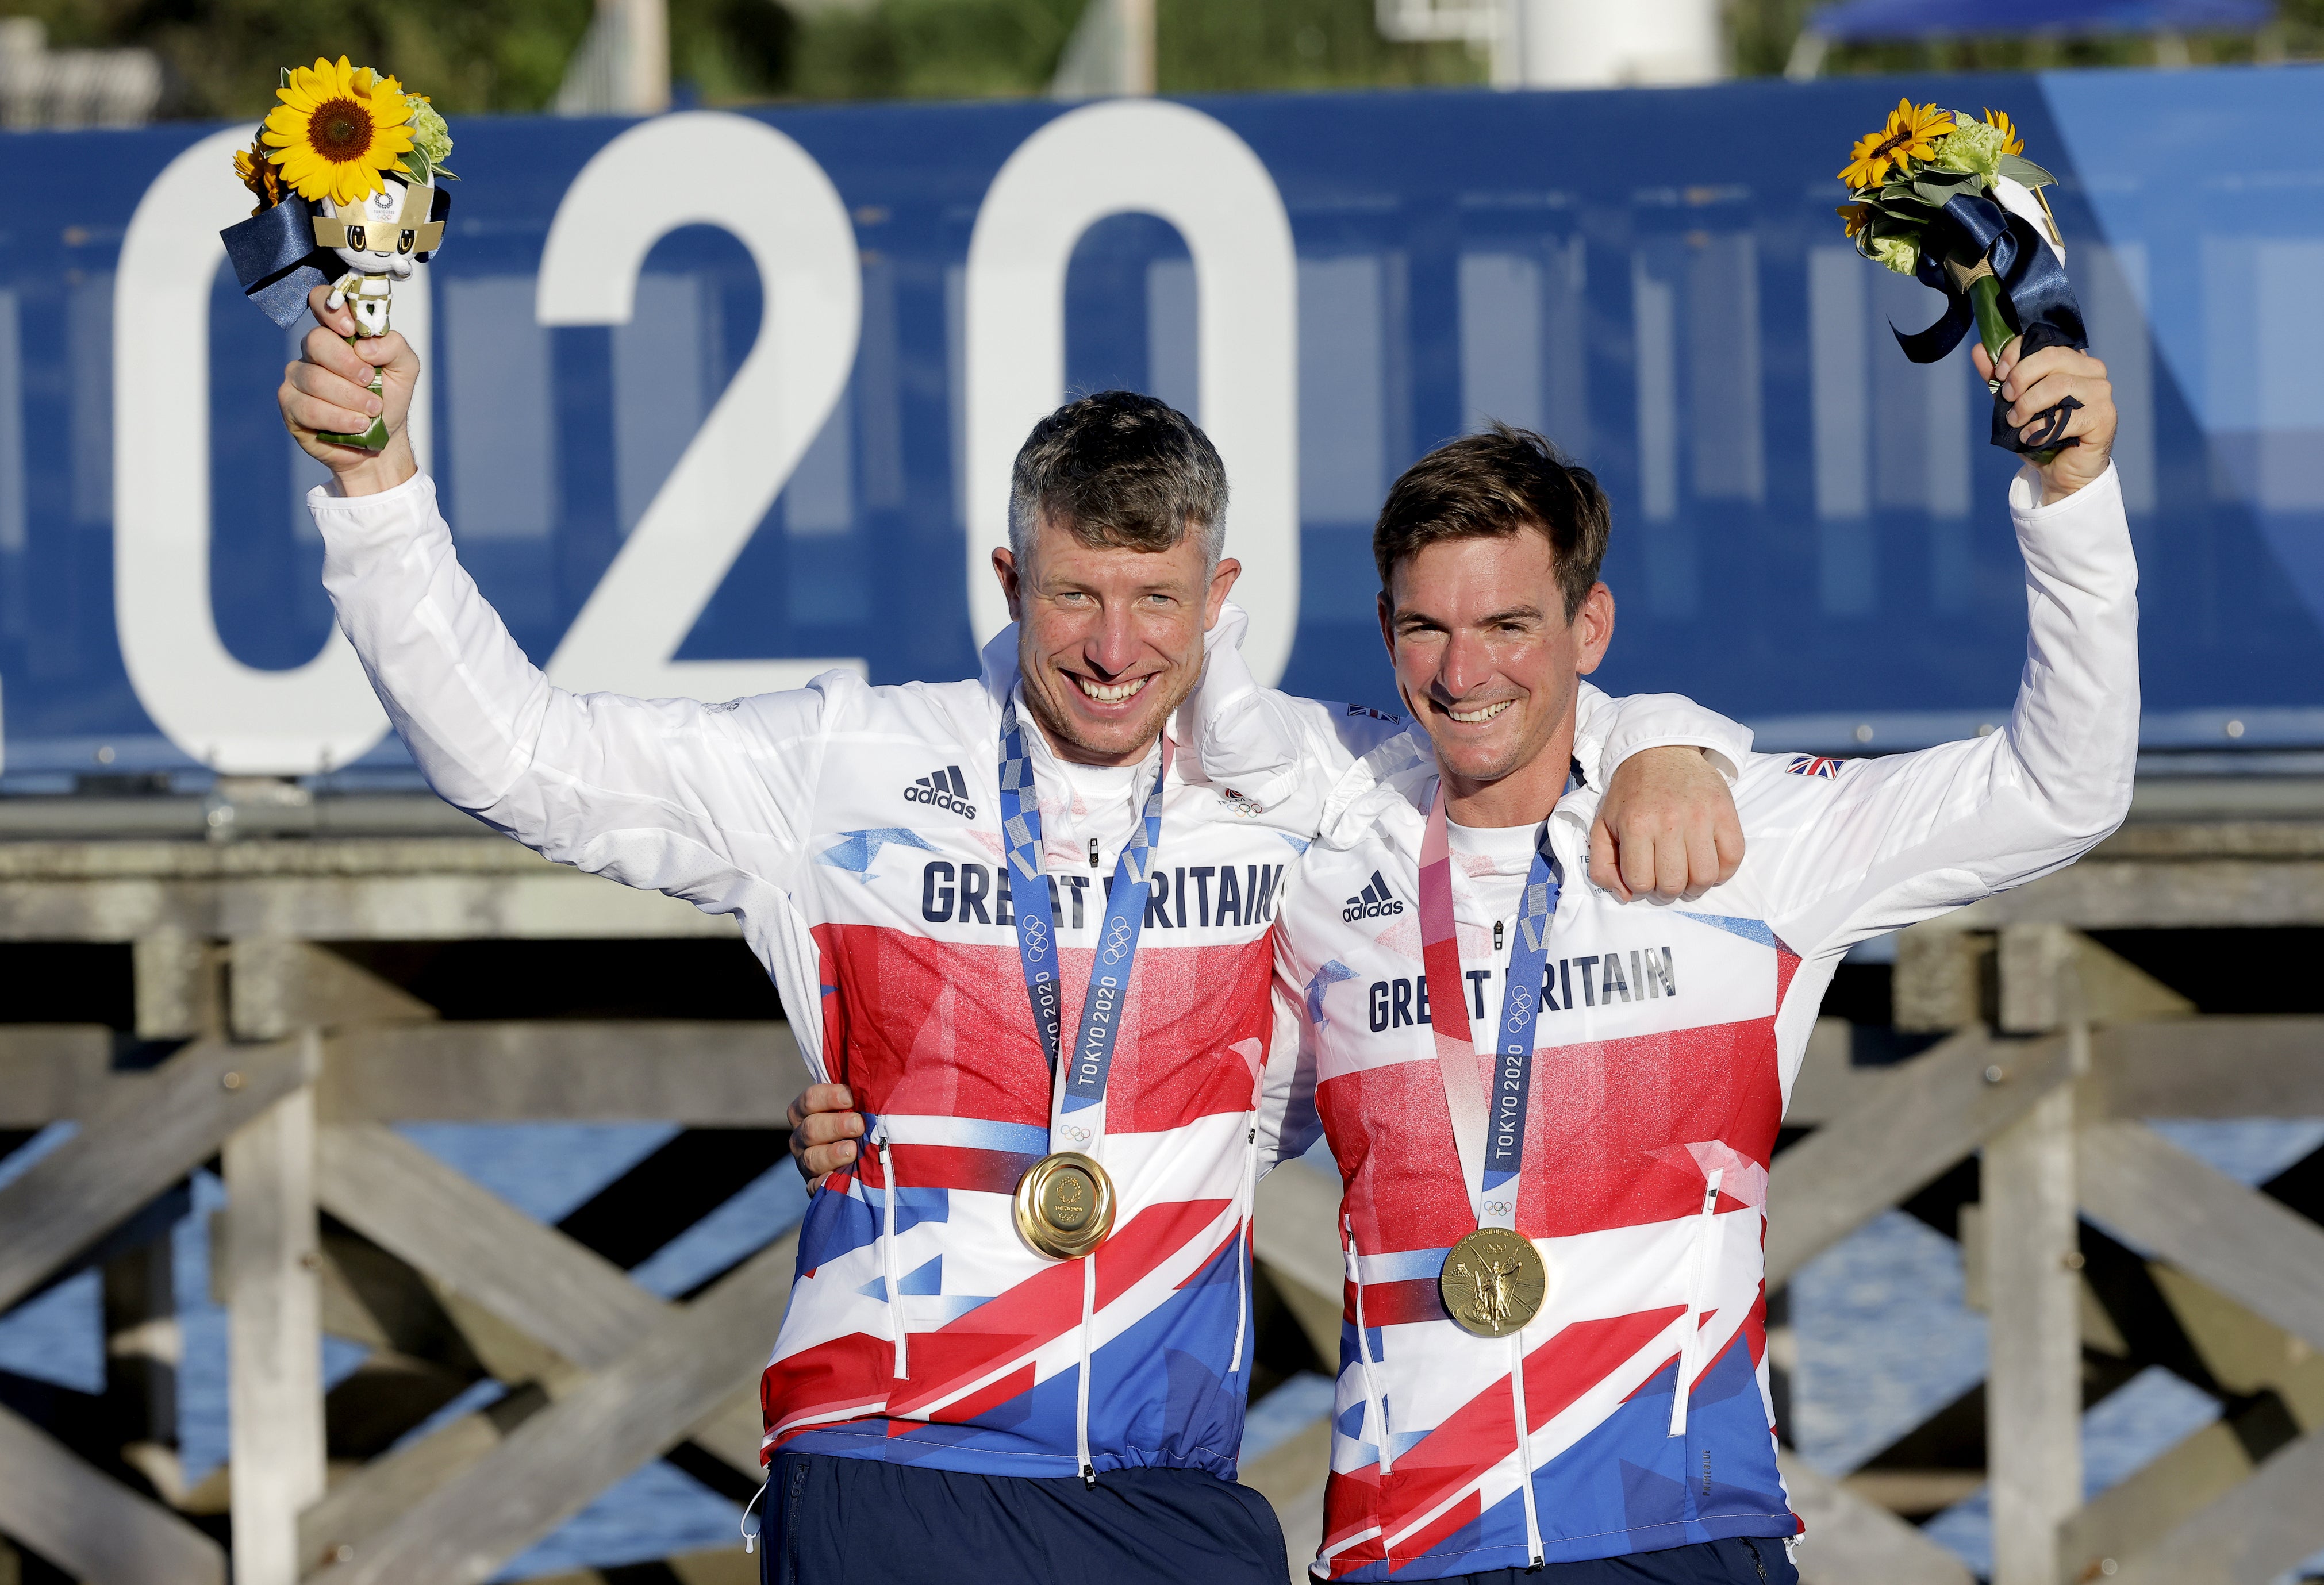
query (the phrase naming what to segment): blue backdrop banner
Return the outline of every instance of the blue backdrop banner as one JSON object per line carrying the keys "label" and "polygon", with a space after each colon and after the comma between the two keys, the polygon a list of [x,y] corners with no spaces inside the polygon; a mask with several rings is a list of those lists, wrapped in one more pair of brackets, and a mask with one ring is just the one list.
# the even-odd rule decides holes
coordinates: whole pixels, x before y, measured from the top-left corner
{"label": "blue backdrop banner", "polygon": [[[1033,419],[1071,392],[1135,385],[1193,412],[1227,457],[1256,669],[1303,692],[1392,705],[1373,617],[1369,522],[1396,472],[1434,444],[1496,418],[1542,430],[1599,473],[1617,507],[1607,576],[1620,606],[1609,687],[1683,690],[1760,726],[1766,747],[1880,751],[1957,736],[2003,718],[2022,665],[2025,601],[2004,497],[2015,458],[1986,444],[1984,394],[1965,353],[1915,367],[1888,334],[1933,318],[1938,297],[1854,256],[1840,235],[1833,170],[1900,94],[2013,115],[2052,189],[2090,338],[2116,380],[2123,479],[2140,551],[2149,748],[2324,744],[2324,70],[2285,69],[1784,83],[1597,94],[1454,92],[683,113],[650,121],[486,119],[457,123],[459,201],[442,250],[395,308],[429,365],[414,432],[469,566],[528,650],[567,686],[722,698],[849,665],[881,682],[964,676],[1002,614],[985,558],[1004,534],[1008,462]],[[249,212],[229,157],[251,129],[169,126],[134,132],[0,135],[14,196],[0,227],[0,706],[9,788],[102,769],[391,770],[406,763],[329,613],[303,495],[319,475],[282,434],[272,393],[296,343],[240,297],[216,234]]]}

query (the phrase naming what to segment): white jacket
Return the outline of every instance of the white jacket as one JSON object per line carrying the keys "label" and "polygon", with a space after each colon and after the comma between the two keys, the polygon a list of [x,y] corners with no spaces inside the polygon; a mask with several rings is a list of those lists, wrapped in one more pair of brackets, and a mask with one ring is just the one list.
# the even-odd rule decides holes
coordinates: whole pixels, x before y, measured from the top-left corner
{"label": "white jacket", "polygon": [[[2129,806],[2138,724],[2135,569],[2115,473],[2061,502],[2036,508],[2029,473],[2011,491],[2030,613],[2027,664],[2009,724],[1987,737],[1877,760],[1840,761],[1796,753],[1744,756],[1736,795],[1748,851],[1736,877],[1692,903],[1627,908],[1588,882],[1586,843],[1603,782],[1602,739],[1586,714],[1574,750],[1585,784],[1559,801],[1546,831],[1563,871],[1542,987],[1517,1230],[1533,1240],[1549,1274],[1545,1306],[1513,1339],[1471,1337],[1446,1316],[1435,1280],[1451,1244],[1479,1224],[1453,1144],[1430,1022],[1416,899],[1421,840],[1437,776],[1417,733],[1354,760],[1319,736],[1310,707],[1253,689],[1206,713],[1205,769],[1308,813],[1319,838],[1296,878],[1278,931],[1278,994],[1302,1029],[1302,1066],[1343,1177],[1347,1301],[1321,1569],[1333,1579],[1423,1579],[1655,1550],[1723,1537],[1796,1534],[1775,1462],[1765,1368],[1763,1214],[1776,1131],[1823,991],[1848,946],[2059,869],[2116,828]],[[1451,879],[1463,968],[1480,972],[1471,1023],[1489,1048],[1508,965],[1468,870],[1456,861]]]}
{"label": "white jacket", "polygon": [[[1014,629],[988,645],[981,680],[879,687],[835,671],[804,688],[714,705],[567,693],[532,667],[460,566],[424,476],[380,495],[311,498],[337,614],[420,767],[442,797],[552,859],[733,917],[776,981],[809,1066],[853,1087],[878,1148],[816,1193],[801,1232],[800,1272],[762,1387],[770,1446],[1001,1474],[1053,1476],[1152,1464],[1233,1472],[1249,1369],[1248,1232],[1251,1190],[1295,1105],[1295,1041],[1277,1042],[1269,926],[1314,825],[1297,807],[1280,812],[1204,772],[1200,723],[1181,709],[1143,937],[1114,1064],[1104,1156],[1121,1199],[1115,1231],[1085,1267],[1037,1256],[1014,1233],[1010,1193],[1024,1167],[1048,1150],[1049,1076],[1020,979],[997,797],[998,723],[1017,680]],[[1093,867],[1066,832],[1079,811],[1039,731],[1027,733],[1056,884],[1065,1028],[1076,1021],[1118,837]],[[1370,711],[1313,705],[1340,755],[1360,755],[1398,729]],[[1237,667],[1238,612],[1213,632],[1213,659]],[[1732,742],[1732,724],[1703,715],[1711,734]]]}

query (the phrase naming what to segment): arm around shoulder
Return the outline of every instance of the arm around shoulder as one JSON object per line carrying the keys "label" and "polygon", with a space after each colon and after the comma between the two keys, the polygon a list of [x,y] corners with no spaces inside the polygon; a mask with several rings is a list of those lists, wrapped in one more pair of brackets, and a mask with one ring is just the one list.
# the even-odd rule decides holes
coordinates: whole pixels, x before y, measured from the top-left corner
{"label": "arm around shoulder", "polygon": [[1403,733],[1405,723],[1367,707],[1305,698],[1259,685],[1241,655],[1240,641],[1249,620],[1241,609],[1229,602],[1207,640],[1204,680],[1180,711],[1182,735],[1196,751],[1205,778],[1271,808],[1303,798],[1320,808],[1327,794],[1357,761]]}

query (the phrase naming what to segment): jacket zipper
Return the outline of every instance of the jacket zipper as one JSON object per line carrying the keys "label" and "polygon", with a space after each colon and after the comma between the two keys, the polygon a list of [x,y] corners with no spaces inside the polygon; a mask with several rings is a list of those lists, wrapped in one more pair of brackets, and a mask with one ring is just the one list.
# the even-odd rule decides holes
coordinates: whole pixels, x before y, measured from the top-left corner
{"label": "jacket zipper", "polygon": [[1078,1375],[1076,1423],[1077,1455],[1085,1488],[1093,1488],[1097,1482],[1089,1443],[1088,1419],[1092,1364],[1091,1337],[1094,1305],[1095,1282],[1095,1261],[1093,1253],[1081,1258],[1084,1274],[1083,1314],[1081,1327],[1081,1361]]}
{"label": "jacket zipper", "polygon": [[1723,1169],[1712,1169],[1708,1175],[1704,1197],[1692,1242],[1690,1274],[1673,1406],[1668,1433],[1672,1438],[1683,1435],[1686,1430],[1691,1387],[1699,1349],[1700,1317],[1712,1276],[1713,1253],[1720,1233],[1714,1212],[1723,1181]]}
{"label": "jacket zipper", "polygon": [[1525,1361],[1521,1331],[1508,1339],[1516,1434],[1530,1570],[1543,1567],[1544,1550],[1540,1534],[1529,1447],[1528,1423],[1523,1378]]}
{"label": "jacket zipper", "polygon": [[899,1381],[908,1377],[908,1350],[906,1324],[900,1312],[900,1276],[895,1222],[899,1187],[892,1166],[890,1137],[884,1118],[875,1125],[873,1141],[880,1158],[884,1186],[882,1235],[881,1240],[886,1288],[893,1347],[893,1375]]}
{"label": "jacket zipper", "polygon": [[1378,1390],[1364,1319],[1362,1286],[1359,1266],[1359,1253],[1353,1236],[1351,1220],[1342,1213],[1343,1254],[1352,1294],[1360,1368],[1371,1422],[1377,1429],[1380,1467],[1383,1476],[1392,1473],[1391,1437],[1388,1424],[1385,1401]]}
{"label": "jacket zipper", "polygon": [[1238,1193],[1238,1305],[1236,1332],[1228,1375],[1241,1371],[1250,1301],[1247,1285],[1252,1257],[1251,1240],[1255,1177],[1258,1156],[1255,1120],[1248,1129],[1246,1164]]}
{"label": "jacket zipper", "polygon": [[1748,1537],[1740,1537],[1750,1555],[1758,1579],[1765,1584],[1768,1578],[1764,1562],[1759,1553],[1754,1542]]}

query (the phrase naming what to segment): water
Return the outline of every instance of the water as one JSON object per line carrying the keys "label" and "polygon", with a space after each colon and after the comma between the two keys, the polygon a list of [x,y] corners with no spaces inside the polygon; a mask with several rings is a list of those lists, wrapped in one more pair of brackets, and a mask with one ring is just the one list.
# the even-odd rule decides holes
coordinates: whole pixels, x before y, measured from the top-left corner
{"label": "water", "polygon": [[[1800,1452],[1829,1474],[1843,1474],[1982,1378],[1986,1322],[1964,1306],[1958,1246],[1902,1212],[1888,1212],[1802,1269],[1793,1283],[1792,1313],[1802,1355],[1794,1383],[1794,1420]],[[676,1133],[672,1124],[408,1125],[405,1135],[527,1213],[554,1222]],[[739,1544],[740,1507],[658,1461],[610,1489],[497,1576],[503,1580]],[[171,1235],[186,1354],[180,1381],[182,1451],[189,1479],[197,1481],[226,1457],[225,1313],[208,1301],[208,1220],[225,1200],[217,1178],[203,1172],[193,1180],[192,1212]],[[2082,1427],[2087,1490],[2095,1495],[2218,1415],[2217,1403],[2166,1372],[2152,1368],[2089,1412]],[[651,1292],[672,1297],[797,1223],[806,1194],[788,1164],[779,1164],[632,1273]],[[93,1271],[74,1278],[0,1320],[0,1368],[90,1392],[103,1386],[97,1281]],[[2157,1123],[2165,1137],[2246,1184],[2263,1181],[2324,1143],[2324,1120]],[[1329,1408],[1333,1384],[1321,1375],[1301,1374],[1251,1407],[1244,1456],[1260,1455]],[[1990,1568],[1990,1519],[1982,1490],[1931,1522],[1927,1532],[1981,1572]],[[57,1124],[0,1165],[2,1184],[71,1136],[71,1124]],[[326,1339],[325,1378],[337,1381],[363,1360],[361,1347]],[[501,1389],[486,1381],[410,1434],[489,1403]],[[2324,1571],[2324,1553],[2308,1570]]]}

